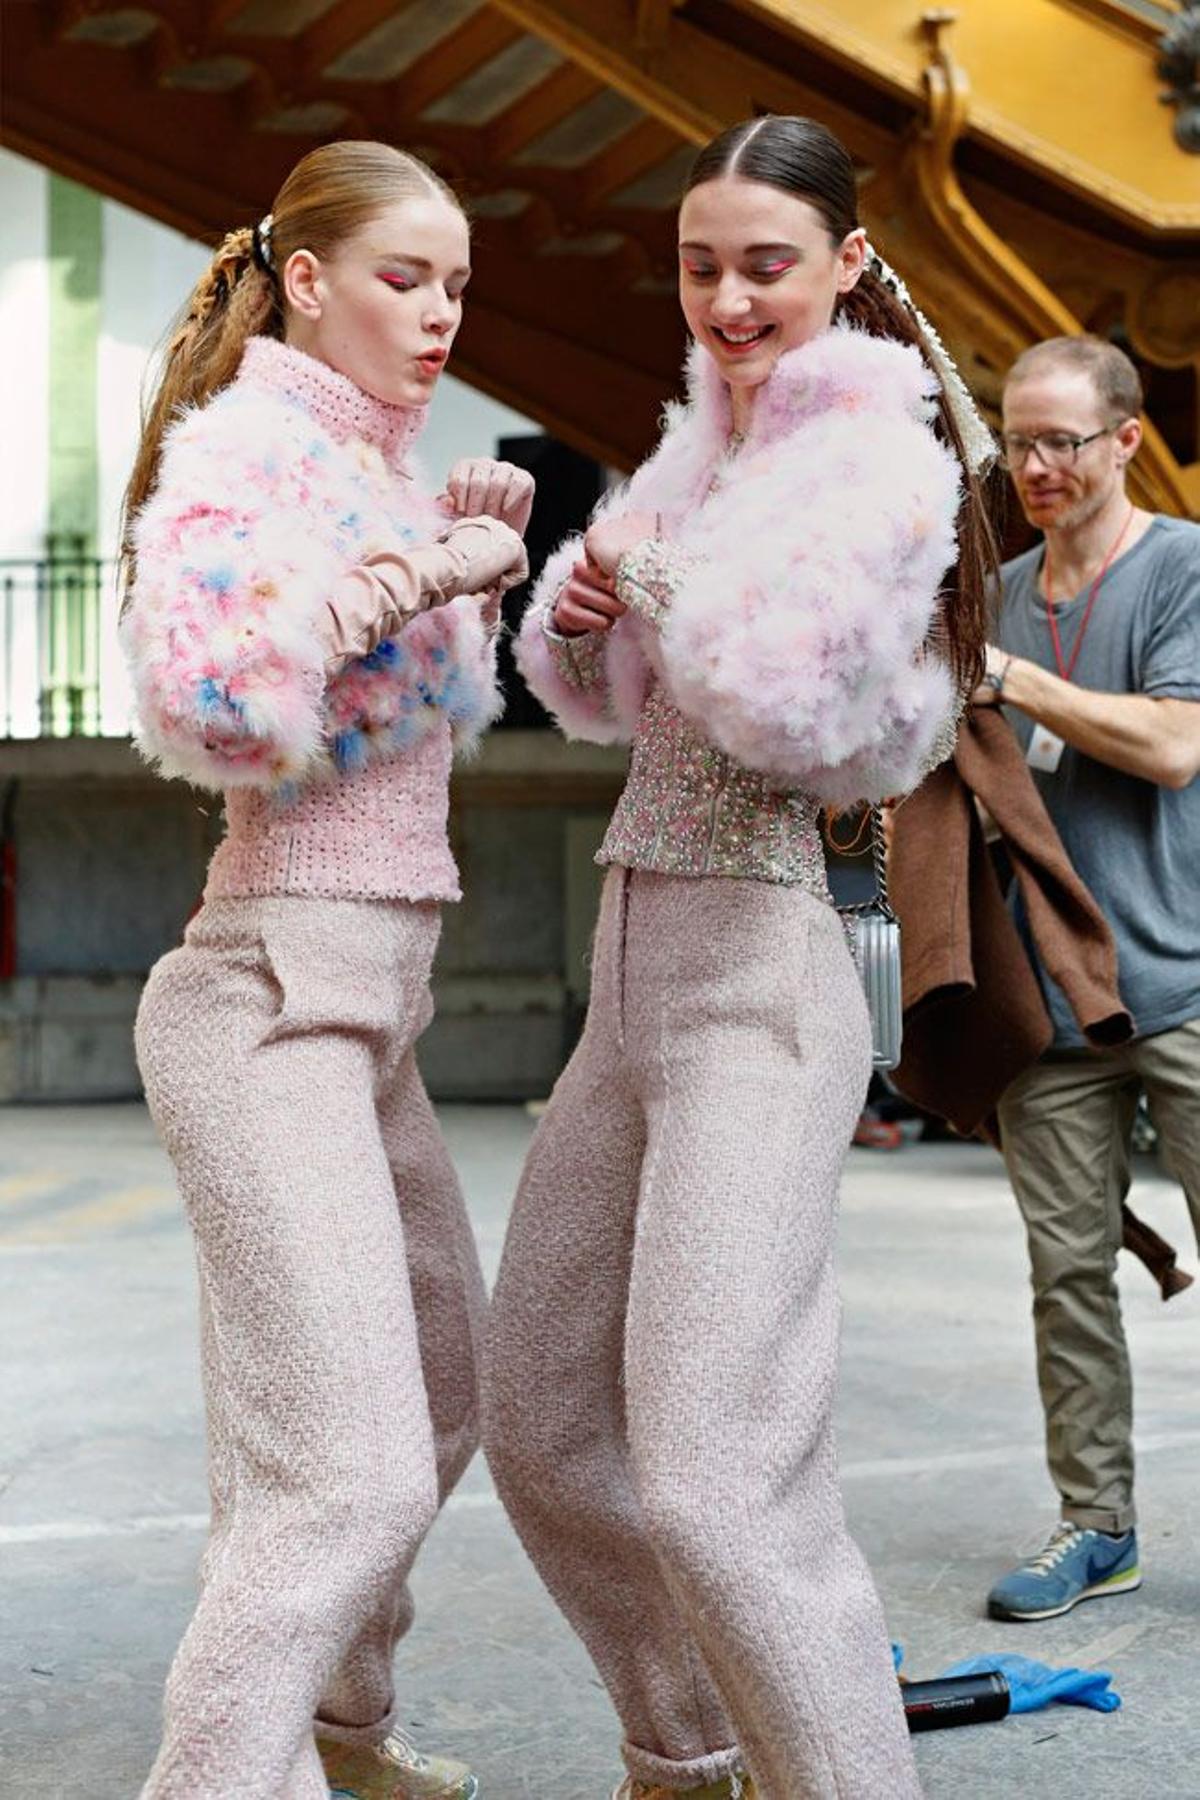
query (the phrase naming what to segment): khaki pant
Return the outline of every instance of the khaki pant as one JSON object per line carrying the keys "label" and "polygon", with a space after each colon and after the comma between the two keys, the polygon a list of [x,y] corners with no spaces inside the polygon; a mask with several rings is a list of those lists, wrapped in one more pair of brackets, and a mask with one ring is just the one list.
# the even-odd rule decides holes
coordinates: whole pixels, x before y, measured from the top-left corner
{"label": "khaki pant", "polygon": [[1134,1525],[1131,1375],[1116,1280],[1117,1255],[1122,1241],[1121,1207],[1131,1181],[1130,1138],[1139,1093],[1144,1090],[1173,1172],[1182,1184],[1200,1241],[1200,1018],[1169,1031],[1103,1052],[1085,1050],[1051,1053],[1009,1086],[998,1108],[1007,1168],[1026,1226],[1030,1254],[1039,1384],[1045,1412],[1048,1465],[1062,1499],[1063,1516],[1081,1526],[1117,1533]]}

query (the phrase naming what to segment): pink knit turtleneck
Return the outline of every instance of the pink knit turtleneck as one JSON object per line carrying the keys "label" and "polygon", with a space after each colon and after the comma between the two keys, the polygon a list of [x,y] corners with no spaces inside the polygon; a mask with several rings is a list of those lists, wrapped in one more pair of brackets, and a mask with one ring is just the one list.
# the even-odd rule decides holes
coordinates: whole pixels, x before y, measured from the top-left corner
{"label": "pink knit turtleneck", "polygon": [[247,340],[237,378],[238,383],[302,408],[311,420],[339,445],[356,441],[376,446],[391,466],[400,468],[405,454],[423,429],[428,416],[428,406],[408,407],[382,401],[367,393],[334,368],[289,344],[268,337],[256,336]]}
{"label": "pink knit turtleneck", "polygon": [[[444,716],[403,753],[371,761],[354,773],[322,776],[293,790],[239,786],[225,792],[227,831],[210,864],[205,898],[291,894],[335,897],[451,901],[462,897],[447,834],[451,726]],[[403,458],[425,421],[427,409],[391,406],[365,393],[331,367],[286,344],[259,336],[248,341],[236,384],[262,400],[264,408],[297,409],[352,471],[360,468],[364,446],[381,453],[389,483],[404,475]]]}

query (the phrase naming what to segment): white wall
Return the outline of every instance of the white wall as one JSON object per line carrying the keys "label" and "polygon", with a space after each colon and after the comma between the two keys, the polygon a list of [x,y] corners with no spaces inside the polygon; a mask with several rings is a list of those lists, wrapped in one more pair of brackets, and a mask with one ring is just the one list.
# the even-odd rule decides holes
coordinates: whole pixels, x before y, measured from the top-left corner
{"label": "white wall", "polygon": [[[0,149],[0,432],[0,559],[38,557],[43,553],[48,519],[48,230],[45,174],[38,166]],[[0,594],[0,721],[11,716],[12,729],[25,736],[37,729],[36,683],[37,651],[36,618],[25,587],[17,588],[18,574],[6,572]]]}
{"label": "white wall", "polygon": [[3,428],[0,432],[0,558],[42,555],[48,508],[48,300],[46,175],[37,165],[0,149],[0,392],[3,396]]}

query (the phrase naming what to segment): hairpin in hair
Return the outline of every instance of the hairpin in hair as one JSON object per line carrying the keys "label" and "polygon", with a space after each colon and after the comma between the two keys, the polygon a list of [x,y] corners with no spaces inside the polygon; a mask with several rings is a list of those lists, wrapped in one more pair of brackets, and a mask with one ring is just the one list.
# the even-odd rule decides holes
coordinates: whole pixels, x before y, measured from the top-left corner
{"label": "hairpin in hair", "polygon": [[903,280],[871,244],[867,244],[867,268],[913,315],[928,345],[931,360],[961,437],[969,468],[978,474],[995,459],[997,448],[993,434],[981,414],[954,361],[934,327],[916,304]]}
{"label": "hairpin in hair", "polygon": [[273,213],[267,213],[252,229],[252,254],[255,265],[263,272],[269,275],[274,274],[275,268],[272,245]]}

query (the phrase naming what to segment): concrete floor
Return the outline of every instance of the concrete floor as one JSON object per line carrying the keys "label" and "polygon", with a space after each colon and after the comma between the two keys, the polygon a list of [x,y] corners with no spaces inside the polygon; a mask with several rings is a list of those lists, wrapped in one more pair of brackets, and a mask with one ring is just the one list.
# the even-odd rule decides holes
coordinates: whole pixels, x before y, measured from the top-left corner
{"label": "concrete floor", "polygon": [[[1200,1606],[1200,1286],[1165,1307],[1138,1265],[1124,1267],[1126,1306],[1137,1374],[1145,1584],[1139,1594],[1096,1601],[1036,1628],[985,1621],[981,1601],[993,1576],[1042,1535],[1054,1516],[1040,1457],[1021,1235],[998,1161],[975,1145],[938,1145],[852,1155],[846,1184],[842,1260],[846,1313],[841,1442],[848,1504],[913,1675],[932,1675],[956,1658],[1000,1649],[1112,1670],[1125,1708],[1109,1716],[1068,1708],[917,1740],[929,1799],[1179,1800],[1200,1794],[1196,1627]],[[0,1793],[8,1800],[132,1800],[154,1751],[161,1679],[189,1611],[206,1510],[191,1259],[166,1164],[141,1108],[0,1109],[0,1297],[5,1373],[0,1400]],[[586,1659],[536,1582],[477,1463],[433,1532],[417,1574],[418,1622],[400,1660],[405,1717],[429,1740],[470,1756],[481,1775],[483,1800],[600,1800],[617,1774],[615,1719]],[[517,1108],[449,1108],[443,1116],[492,1273],[530,1123]],[[1137,1193],[1141,1211],[1196,1263],[1180,1194],[1148,1165]]]}

